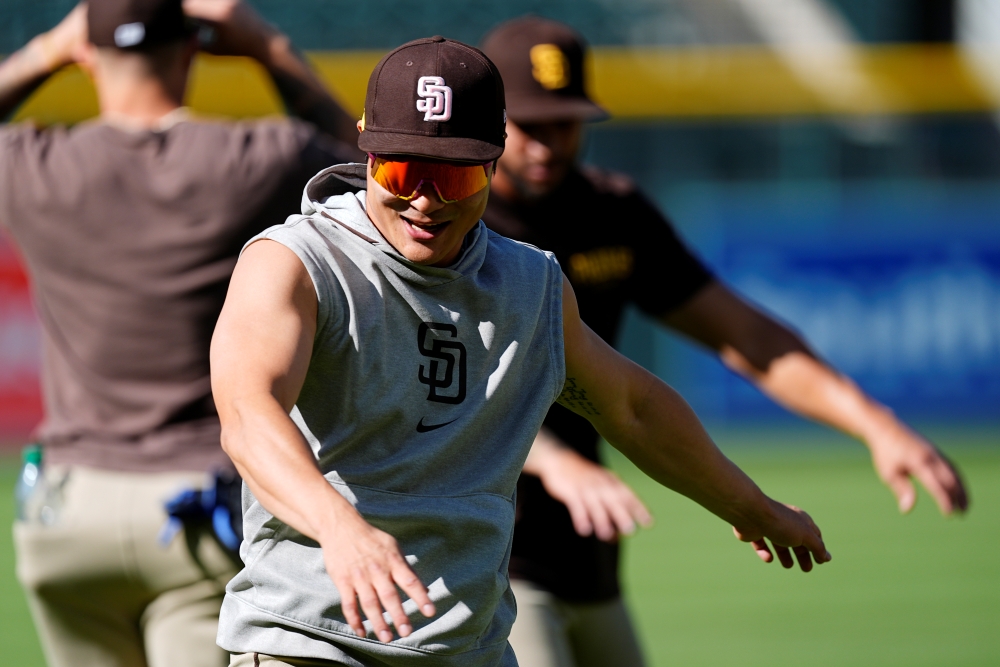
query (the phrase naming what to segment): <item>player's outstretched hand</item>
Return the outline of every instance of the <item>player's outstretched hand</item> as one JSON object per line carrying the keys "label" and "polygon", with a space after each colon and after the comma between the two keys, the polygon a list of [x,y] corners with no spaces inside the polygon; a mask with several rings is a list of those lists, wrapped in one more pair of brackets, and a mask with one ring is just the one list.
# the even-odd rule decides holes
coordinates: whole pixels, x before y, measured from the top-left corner
{"label": "player's outstretched hand", "polygon": [[628,535],[634,532],[637,524],[647,527],[652,526],[652,516],[633,490],[611,471],[585,458],[567,447],[554,447],[536,454],[537,471],[547,492],[567,507],[577,534],[585,537],[592,534],[604,541],[614,541],[621,535]]}
{"label": "player's outstretched hand", "polygon": [[[765,562],[773,562],[775,552],[779,561],[786,569],[794,567],[793,551],[802,571],[810,572],[814,563],[821,564],[831,560],[831,556],[824,544],[820,530],[807,513],[796,507],[770,501],[772,516],[757,526],[733,527],[736,537],[745,542],[750,542],[758,556]],[[774,546],[774,554],[769,546],[767,540]]]}
{"label": "player's outstretched hand", "polygon": [[917,495],[911,477],[919,480],[935,500],[941,512],[946,515],[967,510],[969,505],[969,497],[958,471],[931,443],[901,423],[895,422],[890,426],[867,438],[874,466],[879,476],[895,495],[901,512],[907,513],[914,507]]}
{"label": "player's outstretched hand", "polygon": [[405,637],[412,633],[412,628],[396,588],[402,589],[415,603],[424,616],[431,617],[436,613],[426,588],[409,566],[392,536],[370,525],[358,514],[344,519],[320,539],[327,571],[341,595],[341,604],[345,619],[359,637],[366,636],[360,612],[370,621],[376,636],[383,642],[391,642],[393,634],[383,615],[383,610],[388,613],[399,635]]}

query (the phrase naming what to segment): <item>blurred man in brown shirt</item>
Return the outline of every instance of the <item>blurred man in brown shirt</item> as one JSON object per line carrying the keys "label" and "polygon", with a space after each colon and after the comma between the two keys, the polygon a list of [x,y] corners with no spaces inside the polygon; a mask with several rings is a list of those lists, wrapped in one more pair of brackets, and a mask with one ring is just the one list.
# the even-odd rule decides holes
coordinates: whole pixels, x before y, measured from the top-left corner
{"label": "blurred man in brown shirt", "polygon": [[[877,473],[897,497],[900,509],[908,512],[917,498],[911,478],[919,479],[945,514],[965,511],[968,500],[959,475],[935,447],[813,353],[801,336],[736,295],[688,250],[665,217],[624,176],[576,165],[585,122],[606,119],[607,113],[586,96],[584,76],[585,43],[569,26],[536,17],[525,17],[499,25],[485,40],[482,49],[496,64],[504,79],[508,117],[506,146],[498,164],[483,222],[495,231],[555,253],[574,288],[583,321],[605,340],[613,343],[627,303],[717,353],[722,361],[786,408],[857,437],[869,447]],[[510,638],[521,667],[639,667],[644,661],[621,599],[618,578],[618,537],[649,521],[649,514],[632,490],[600,464],[597,432],[583,419],[554,404],[533,444],[518,485],[518,512],[509,570],[519,610]]]}
{"label": "blurred man in brown shirt", "polygon": [[[164,548],[156,539],[167,518],[162,502],[183,486],[201,486],[209,471],[232,466],[219,445],[219,423],[209,386],[209,341],[243,242],[297,209],[305,181],[323,167],[351,159],[356,151],[336,138],[355,139],[354,121],[336,104],[282,34],[236,0],[164,0],[93,0],[0,64],[0,116],[6,116],[55,71],[76,61],[93,76],[101,108],[101,118],[75,127],[39,130],[28,124],[0,126],[0,222],[13,237],[26,262],[43,331],[43,384],[46,417],[40,428],[49,487],[61,489],[61,510],[52,522],[18,522],[15,529],[19,573],[50,665],[224,665],[228,658],[215,644],[218,609],[235,564],[206,531],[190,525]],[[189,69],[199,44],[192,18],[214,29],[213,52],[252,57],[269,71],[290,113],[311,122],[272,120],[248,123],[197,122],[182,107]]]}

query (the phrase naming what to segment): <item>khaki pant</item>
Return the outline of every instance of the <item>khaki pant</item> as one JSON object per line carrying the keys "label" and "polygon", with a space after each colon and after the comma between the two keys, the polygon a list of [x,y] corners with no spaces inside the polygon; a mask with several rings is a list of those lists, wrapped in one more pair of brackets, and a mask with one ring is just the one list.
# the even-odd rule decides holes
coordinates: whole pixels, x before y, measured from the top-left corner
{"label": "khaki pant", "polygon": [[24,587],[49,667],[221,667],[228,663],[228,655],[215,645],[219,612],[226,584],[238,568],[211,535],[210,529],[180,531],[166,548],[157,539],[167,517],[162,503],[184,487],[199,488],[206,482],[204,473],[136,474],[73,467],[46,471],[46,480],[52,485],[64,480],[62,506],[54,525],[14,523],[18,578]]}
{"label": "khaki pant", "polygon": [[531,583],[523,580],[512,580],[511,584],[517,603],[517,615],[509,640],[518,660],[519,667],[642,667],[644,660],[622,599],[599,603],[578,604],[565,602]]}

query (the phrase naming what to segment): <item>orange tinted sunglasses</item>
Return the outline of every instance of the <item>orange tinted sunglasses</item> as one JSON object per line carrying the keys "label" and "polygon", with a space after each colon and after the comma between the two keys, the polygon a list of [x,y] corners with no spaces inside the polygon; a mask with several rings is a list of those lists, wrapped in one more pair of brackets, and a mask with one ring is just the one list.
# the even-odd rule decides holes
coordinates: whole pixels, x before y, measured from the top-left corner
{"label": "orange tinted sunglasses", "polygon": [[416,197],[421,187],[426,183],[430,183],[443,203],[452,203],[464,199],[482,190],[488,185],[491,162],[466,166],[445,163],[414,160],[401,161],[391,160],[370,153],[372,177],[376,182],[398,198],[409,201]]}

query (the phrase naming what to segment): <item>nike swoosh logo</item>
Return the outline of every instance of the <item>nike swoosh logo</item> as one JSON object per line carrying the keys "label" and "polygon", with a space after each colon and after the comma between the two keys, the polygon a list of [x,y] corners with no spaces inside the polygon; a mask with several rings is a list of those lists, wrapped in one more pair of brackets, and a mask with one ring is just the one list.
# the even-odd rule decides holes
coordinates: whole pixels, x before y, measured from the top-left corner
{"label": "nike swoosh logo", "polygon": [[421,418],[416,427],[416,432],[423,433],[435,430],[457,421],[457,418],[450,421],[438,424],[423,424],[423,418]]}

